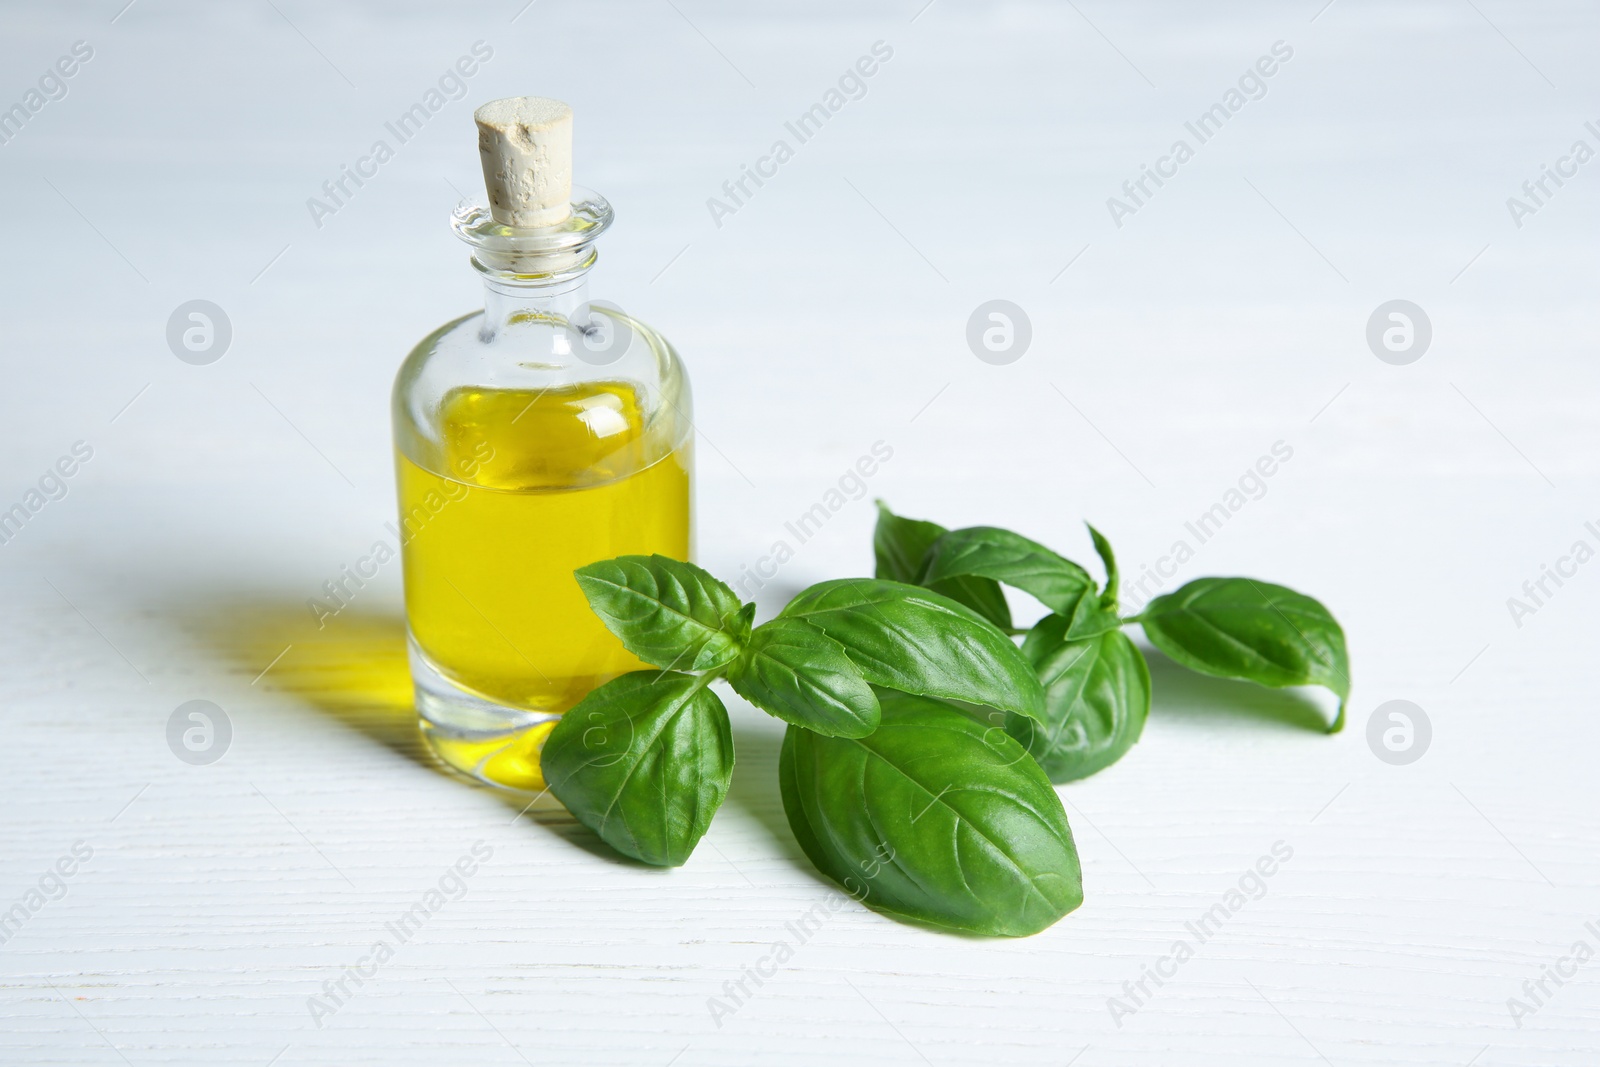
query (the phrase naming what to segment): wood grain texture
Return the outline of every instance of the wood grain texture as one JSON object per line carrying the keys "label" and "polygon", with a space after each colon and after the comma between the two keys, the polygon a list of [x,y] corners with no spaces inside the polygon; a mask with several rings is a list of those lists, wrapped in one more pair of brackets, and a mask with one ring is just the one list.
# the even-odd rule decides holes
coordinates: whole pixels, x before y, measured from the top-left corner
{"label": "wood grain texture", "polygon": [[[78,843],[93,855],[0,943],[0,1063],[21,1065],[800,1064],[1591,1065],[1600,1057],[1600,963],[1589,962],[1518,1026],[1506,1004],[1600,926],[1593,658],[1600,564],[1584,563],[1517,623],[1505,604],[1600,524],[1593,242],[1598,202],[1590,163],[1515,226],[1505,202],[1589,133],[1596,13],[1581,4],[1130,4],[651,3],[521,4],[371,5],[13,5],[0,38],[6,107],[81,38],[95,54],[0,152],[0,314],[8,328],[0,512],[81,440],[94,454],[0,551],[1,914]],[[574,102],[578,178],[617,205],[595,290],[658,326],[684,351],[696,388],[700,562],[755,591],[764,619],[806,583],[870,569],[871,497],[950,526],[998,523],[1091,561],[1086,518],[1116,545],[1129,599],[1205,574],[1257,575],[1319,596],[1346,626],[1355,685],[1345,733],[1317,732],[1327,705],[1188,674],[1153,656],[1153,710],[1142,741],[1112,769],[1062,789],[1084,864],[1086,904],[1048,932],[1018,942],[942,937],[831,900],[787,831],[774,778],[780,726],[727,693],[739,756],[731,796],[689,864],[667,872],[618,861],[548,798],[531,807],[446,776],[420,750],[409,710],[397,566],[387,566],[322,630],[304,603],[380,537],[393,511],[387,384],[410,344],[479,299],[445,216],[478,183],[471,106],[532,91]],[[495,55],[319,227],[305,206],[480,38]],[[1106,206],[1280,39],[1294,56],[1118,228]],[[863,89],[718,225],[706,208],[880,39],[894,49]],[[178,362],[163,337],[172,309],[194,297],[221,304],[235,332],[226,357],[206,367]],[[1431,316],[1433,347],[1410,367],[1380,363],[1363,338],[1373,308],[1402,296]],[[1034,340],[1013,365],[980,363],[964,340],[971,309],[1000,296],[1027,310]],[[1385,765],[1364,738],[1375,708],[1402,697],[1427,710],[1434,740],[1416,764]],[[166,744],[173,709],[199,698],[225,708],[234,736],[220,762],[191,767]],[[308,1008],[444,877],[447,901],[322,1018]],[[1280,841],[1293,855],[1200,943],[1190,930]],[[782,939],[794,954],[726,1017],[713,1006]],[[803,541],[787,526],[833,488],[846,502]],[[1246,500],[1203,542],[1188,526],[1233,490]],[[1259,488],[1240,480],[1280,441],[1293,452]],[[1183,940],[1194,950],[1159,987],[1143,976]],[[893,455],[864,483],[846,475],[879,440]],[[1143,978],[1151,995],[1121,1020],[1107,1006]],[[1171,578],[1150,578],[1181,539],[1195,554]],[[492,854],[458,885],[448,872],[477,843]],[[779,540],[794,552],[773,578],[755,577]]]}

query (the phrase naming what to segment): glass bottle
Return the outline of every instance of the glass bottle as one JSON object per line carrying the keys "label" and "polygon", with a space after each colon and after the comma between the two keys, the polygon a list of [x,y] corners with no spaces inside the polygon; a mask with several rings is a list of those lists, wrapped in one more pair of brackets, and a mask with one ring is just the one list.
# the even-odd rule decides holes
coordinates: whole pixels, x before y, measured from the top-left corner
{"label": "glass bottle", "polygon": [[595,687],[623,673],[647,667],[624,649],[591,611],[571,572],[583,564],[628,553],[690,558],[692,443],[690,388],[679,356],[659,333],[613,306],[590,301],[587,277],[597,258],[594,243],[613,220],[610,204],[592,191],[570,186],[570,213],[558,224],[536,227],[506,225],[488,208],[463,206],[453,216],[454,231],[470,245],[485,287],[485,308],[444,325],[418,343],[397,374],[392,398],[410,663],[422,735],[444,763],[478,780],[513,790],[541,790],[538,750],[559,716]]}

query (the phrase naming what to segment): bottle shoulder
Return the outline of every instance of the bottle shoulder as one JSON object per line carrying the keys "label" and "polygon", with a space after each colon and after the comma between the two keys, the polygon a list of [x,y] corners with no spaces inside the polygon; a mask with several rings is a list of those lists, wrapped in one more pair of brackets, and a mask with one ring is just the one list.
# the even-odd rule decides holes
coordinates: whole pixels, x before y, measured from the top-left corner
{"label": "bottle shoulder", "polygon": [[585,381],[620,375],[639,380],[664,379],[687,374],[678,351],[660,331],[618,307],[598,301],[588,306],[582,319],[532,313],[514,316],[504,323],[490,321],[482,308],[449,320],[419,340],[404,359],[397,373],[396,386],[438,363],[450,364],[451,371],[471,376],[529,380],[541,377],[554,381]]}
{"label": "bottle shoulder", "polygon": [[[430,469],[459,427],[450,425],[465,410],[490,410],[508,404],[514,413],[547,402],[572,407],[573,416],[592,432],[603,413],[593,407],[595,397],[625,397],[629,423],[650,441],[671,450],[692,431],[692,402],[687,374],[678,353],[660,332],[616,307],[597,302],[570,317],[532,310],[494,319],[481,309],[452,319],[422,338],[403,361],[394,382],[392,410],[396,443],[401,452]],[[535,438],[523,435],[523,447],[535,447]]]}

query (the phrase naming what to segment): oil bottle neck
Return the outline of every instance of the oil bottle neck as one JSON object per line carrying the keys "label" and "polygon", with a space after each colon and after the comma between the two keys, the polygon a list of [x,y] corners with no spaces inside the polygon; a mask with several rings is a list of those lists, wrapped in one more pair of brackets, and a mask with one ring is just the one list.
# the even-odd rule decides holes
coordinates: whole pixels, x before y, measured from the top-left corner
{"label": "oil bottle neck", "polygon": [[559,328],[574,324],[587,337],[588,273],[597,260],[596,239],[607,229],[614,217],[610,206],[601,195],[574,186],[570,213],[560,224],[539,228],[519,228],[497,222],[486,207],[462,204],[452,216],[452,229],[473,248],[471,262],[485,283],[485,340],[520,322],[546,322]]}
{"label": "oil bottle neck", "polygon": [[587,306],[590,298],[587,271],[561,280],[532,284],[520,281],[514,282],[486,275],[484,279],[485,316],[484,323],[485,339],[489,339],[517,322],[544,321],[559,326],[587,318]]}

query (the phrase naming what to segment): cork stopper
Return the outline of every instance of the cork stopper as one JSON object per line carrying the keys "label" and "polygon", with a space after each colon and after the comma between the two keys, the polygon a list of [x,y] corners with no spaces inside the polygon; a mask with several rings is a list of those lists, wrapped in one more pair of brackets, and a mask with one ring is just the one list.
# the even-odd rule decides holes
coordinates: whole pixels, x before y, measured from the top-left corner
{"label": "cork stopper", "polygon": [[543,97],[516,97],[490,101],[473,113],[479,132],[479,147],[492,216],[498,224],[520,228],[538,228],[559,225],[570,216],[573,111],[566,103]]}

